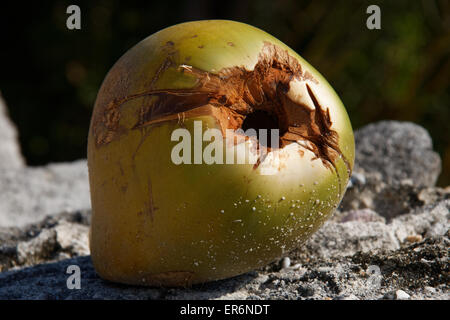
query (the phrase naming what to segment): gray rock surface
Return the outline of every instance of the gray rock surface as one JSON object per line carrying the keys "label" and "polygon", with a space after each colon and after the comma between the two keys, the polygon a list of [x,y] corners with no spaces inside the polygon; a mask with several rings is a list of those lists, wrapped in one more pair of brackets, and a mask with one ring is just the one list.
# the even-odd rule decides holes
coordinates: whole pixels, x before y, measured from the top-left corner
{"label": "gray rock surface", "polygon": [[20,168],[24,166],[25,162],[21,154],[21,153],[18,141],[18,136],[17,131],[14,125],[9,118],[7,108],[5,103],[0,93],[0,159],[0,169],[5,168],[11,169]]}
{"label": "gray rock surface", "polygon": [[11,226],[24,226],[25,224],[39,221],[49,214],[57,214],[66,211],[72,211],[90,208],[90,198],[87,167],[86,160],[81,160],[70,163],[53,164],[43,167],[31,168],[33,167],[27,167],[14,170],[0,170],[0,226],[6,227]]}
{"label": "gray rock surface", "polygon": [[383,121],[371,124],[360,129],[355,132],[356,153],[354,170],[344,198],[340,206],[341,211],[369,209],[377,213],[388,220],[405,213],[416,207],[435,202],[441,195],[441,189],[433,188],[441,170],[441,161],[438,154],[433,151],[431,138],[425,129],[413,123],[393,121]]}
{"label": "gray rock surface", "polygon": [[416,186],[409,180],[404,180],[390,184],[383,180],[379,172],[364,173],[364,183],[350,183],[344,197],[339,207],[341,211],[369,209],[377,213],[388,220],[405,213],[409,212],[411,209],[435,202],[438,199],[443,197],[448,199],[448,195],[443,194],[443,189],[423,186]]}
{"label": "gray rock surface", "polygon": [[23,158],[20,152],[16,128],[7,115],[7,109],[0,94],[0,219],[0,227],[21,226],[42,220],[46,215],[90,208],[90,199],[87,166],[85,159],[71,163],[52,164],[42,167],[25,167]]}
{"label": "gray rock surface", "polygon": [[433,151],[431,137],[425,129],[413,123],[408,122],[388,121],[383,121],[370,124],[355,132],[356,162],[354,171],[359,172],[372,173],[376,172],[381,174],[381,179],[388,184],[392,184],[407,179],[411,180],[413,184],[420,186],[434,186],[441,171],[441,163],[439,155]]}
{"label": "gray rock surface", "polygon": [[40,222],[22,227],[0,227],[0,272],[11,268],[29,266],[31,265],[70,258],[76,256],[89,255],[88,237],[90,218],[90,210],[84,211],[77,211],[70,213],[65,213],[58,215],[49,215]]}

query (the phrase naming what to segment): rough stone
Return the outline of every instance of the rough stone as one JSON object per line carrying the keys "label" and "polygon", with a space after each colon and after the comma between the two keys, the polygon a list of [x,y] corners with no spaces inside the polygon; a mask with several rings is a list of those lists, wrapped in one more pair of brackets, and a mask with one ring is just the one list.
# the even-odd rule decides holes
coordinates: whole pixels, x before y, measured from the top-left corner
{"label": "rough stone", "polygon": [[15,227],[5,228],[0,227],[0,270],[3,271],[8,269],[27,266],[52,261],[58,261],[76,256],[89,255],[88,237],[90,216],[90,211],[78,211],[71,213],[64,213],[59,215],[47,217],[39,223],[33,224],[20,228]]}
{"label": "rough stone", "polygon": [[425,129],[413,123],[408,122],[388,121],[382,121],[376,123],[370,124],[360,129],[355,132],[355,141],[356,155],[355,172],[370,173],[380,173],[382,180],[388,184],[392,184],[409,178],[416,186],[434,186],[441,171],[441,161],[439,155],[433,151],[431,137]]}
{"label": "rough stone", "polygon": [[35,168],[29,167],[16,170],[0,170],[0,179],[2,182],[0,185],[0,226],[6,227],[13,226],[23,226],[29,223],[37,222],[50,214],[57,214],[64,211],[70,211],[81,210],[90,208],[90,197],[88,179],[87,165],[85,160],[81,160],[70,163],[52,164],[47,166]]}
{"label": "rough stone", "polygon": [[396,294],[396,299],[399,300],[408,300],[410,297],[411,296],[404,291],[402,290],[397,290],[395,294]]}
{"label": "rough stone", "polygon": [[347,190],[339,208],[341,212],[354,210],[369,209],[375,212],[389,221],[393,218],[408,212],[414,208],[433,203],[438,199],[450,199],[450,187],[444,188],[436,188],[413,185],[410,180],[405,180],[389,184],[383,181],[379,173],[366,173],[365,176],[366,181],[364,185],[357,185],[353,184],[347,188]]}
{"label": "rough stone", "polygon": [[[398,250],[385,253],[356,253],[351,256],[327,259],[316,259],[302,262],[304,273],[293,270],[267,271],[263,270],[252,272],[233,278],[194,286],[190,288],[159,288],[137,287],[111,283],[100,279],[94,270],[89,256],[85,256],[68,259],[55,263],[42,264],[27,268],[0,273],[0,299],[170,299],[305,299],[384,299],[390,292],[394,294],[392,299],[396,298],[395,292],[401,287],[409,291],[411,299],[449,299],[448,276],[448,247],[449,241],[448,237],[441,237]],[[78,265],[81,271],[81,290],[69,290],[66,285],[67,277],[66,269],[71,265]],[[380,278],[369,275],[367,271],[371,265],[379,265],[381,272]],[[427,262],[421,262],[423,256],[434,253],[441,256]],[[424,290],[432,286],[434,291]]]}
{"label": "rough stone", "polygon": [[365,209],[355,210],[351,210],[346,213],[346,215],[341,217],[340,222],[358,221],[365,222],[385,222],[385,218],[381,216],[373,210],[367,208]]}
{"label": "rough stone", "polygon": [[1,135],[0,144],[0,169],[15,169],[23,167],[26,164],[21,154],[20,148],[18,140],[18,134],[15,126],[9,118],[6,105],[0,93],[0,137]]}

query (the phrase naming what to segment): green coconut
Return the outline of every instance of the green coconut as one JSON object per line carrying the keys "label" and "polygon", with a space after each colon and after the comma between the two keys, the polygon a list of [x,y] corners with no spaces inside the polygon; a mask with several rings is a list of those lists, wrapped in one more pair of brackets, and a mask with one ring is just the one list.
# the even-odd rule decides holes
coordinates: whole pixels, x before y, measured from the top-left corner
{"label": "green coconut", "polygon": [[[97,96],[90,127],[88,147],[88,160],[92,210],[90,242],[92,261],[97,272],[103,279],[130,284],[166,286],[183,286],[235,276],[263,266],[299,247],[334,211],[343,197],[354,162],[354,139],[351,124],[342,102],[327,81],[306,61],[283,43],[261,30],[243,23],[219,20],[209,20],[184,23],[167,28],[148,37],[126,52],[108,73]],[[262,143],[261,129],[277,132],[279,138]],[[247,129],[255,129],[256,135],[248,134]]]}

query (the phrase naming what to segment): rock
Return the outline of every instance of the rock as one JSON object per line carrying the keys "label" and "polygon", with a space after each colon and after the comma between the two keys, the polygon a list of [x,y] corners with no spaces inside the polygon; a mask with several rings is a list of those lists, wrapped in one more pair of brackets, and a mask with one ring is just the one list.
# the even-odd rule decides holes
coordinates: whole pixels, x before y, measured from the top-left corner
{"label": "rock", "polygon": [[428,238],[421,242],[410,245],[406,245],[395,251],[389,251],[379,250],[374,252],[366,253],[358,252],[352,256],[352,262],[362,266],[363,267],[373,265],[379,267],[382,280],[379,284],[378,289],[384,288],[384,295],[394,293],[400,288],[408,289],[413,299],[423,299],[425,295],[423,293],[423,288],[430,286],[436,289],[435,299],[447,299],[449,290],[449,252],[448,247],[450,243],[449,235],[448,231],[444,236]]}
{"label": "rock", "polygon": [[43,229],[39,235],[31,240],[24,242],[19,243],[17,246],[17,261],[19,265],[26,264],[36,264],[46,260],[49,260],[57,248],[56,234],[55,230],[47,229]]}
{"label": "rock", "polygon": [[347,296],[340,296],[334,299],[337,300],[359,300],[358,297],[354,296],[356,295],[351,294]]}
{"label": "rock", "polygon": [[394,300],[396,299],[396,295],[394,291],[392,291],[385,293],[385,294],[382,298],[382,299],[387,300]]}
{"label": "rock", "polygon": [[370,209],[389,220],[397,216],[408,212],[412,208],[433,202],[442,193],[450,194],[450,192],[433,187],[439,175],[441,168],[441,162],[439,156],[433,151],[431,138],[425,129],[413,123],[392,121],[382,121],[363,127],[355,132],[356,153],[354,170],[348,185],[347,191],[340,205],[340,210],[345,211],[363,209]]}
{"label": "rock", "polygon": [[344,223],[337,223],[329,221],[325,223],[323,227],[316,232],[299,252],[304,252],[306,259],[306,255],[312,258],[320,258],[324,259],[336,256],[348,256],[357,251],[368,252],[373,250],[382,248],[388,250],[396,250],[400,247],[400,243],[395,234],[394,230],[382,222],[365,222],[352,221]]}
{"label": "rock", "polygon": [[405,292],[406,291],[401,290],[397,290],[395,293],[397,301],[398,300],[406,300],[410,299],[410,295]]}
{"label": "rock", "polygon": [[405,243],[407,238],[411,236],[420,235],[424,234],[428,237],[443,236],[450,227],[450,200],[445,199],[435,203],[416,208],[409,213],[395,218],[388,223],[383,222],[382,220],[374,221],[358,220],[341,223],[339,221],[331,220],[327,221],[305,244],[304,251],[310,256],[324,258],[324,259],[339,256],[348,256],[358,251],[365,252],[370,252],[376,250],[398,250]]}
{"label": "rock", "polygon": [[291,264],[291,261],[289,257],[284,257],[282,260],[281,267],[282,269],[289,268]]}
{"label": "rock", "polygon": [[430,293],[430,294],[434,294],[436,291],[436,289],[432,287],[428,286],[425,286],[424,289],[424,291]]}
{"label": "rock", "polygon": [[21,154],[17,131],[13,123],[9,118],[6,105],[4,102],[0,92],[0,137],[1,135],[0,144],[0,170],[6,169],[8,170],[13,169],[20,168],[24,166],[25,162]]}
{"label": "rock", "polygon": [[444,235],[450,229],[450,200],[444,200],[433,204],[414,209],[410,214],[400,216],[387,225],[393,230],[397,239],[402,243],[410,236],[424,235],[426,238],[430,238]]}
{"label": "rock", "polygon": [[373,210],[367,208],[365,209],[355,210],[351,210],[347,212],[345,216],[341,217],[340,222],[358,221],[365,222],[385,222],[385,218],[381,216]]}
{"label": "rock", "polygon": [[[411,298],[416,299],[430,298],[437,299],[448,299],[449,286],[448,271],[448,250],[449,240],[447,235],[397,250],[383,253],[354,254],[348,257],[333,257],[329,259],[316,259],[302,263],[306,271],[300,273],[295,270],[285,269],[276,272],[260,270],[229,279],[193,286],[189,288],[156,288],[129,286],[107,282],[99,278],[94,270],[89,256],[83,256],[21,269],[0,273],[0,299],[7,299],[89,299],[168,299],[288,299],[381,299],[391,292],[394,300],[399,287],[407,289],[411,293]],[[66,269],[72,265],[79,266],[81,273],[81,290],[71,290],[66,287],[67,276]],[[379,265],[383,282],[372,281],[370,276],[365,271],[368,265]],[[420,262],[421,256],[434,254],[436,258],[430,262]],[[435,287],[435,292],[428,291],[423,293],[425,287]]]}
{"label": "rock", "polygon": [[15,127],[9,119],[7,114],[7,110],[0,95],[0,98],[0,153],[0,227],[24,226],[29,223],[37,222],[47,215],[59,213],[66,210],[70,211],[86,209],[90,208],[90,199],[87,168],[86,160],[76,161],[71,163],[51,164],[47,166],[35,168],[24,166],[24,161],[21,155]]}
{"label": "rock", "polygon": [[35,168],[29,167],[16,170],[0,170],[0,183],[0,226],[6,227],[15,226],[23,226],[29,223],[37,222],[47,215],[52,214],[56,214],[65,211],[70,211],[81,210],[90,208],[90,199],[87,166],[85,159],[71,163],[51,164],[47,166]]}
{"label": "rock", "polygon": [[16,267],[22,267],[40,263],[65,259],[76,256],[88,255],[90,253],[89,248],[88,239],[90,215],[90,211],[78,212],[66,213],[55,216],[49,216],[39,223],[26,226],[22,228],[0,228],[0,257],[0,271],[4,271]]}
{"label": "rock", "polygon": [[356,161],[354,171],[360,173],[380,173],[383,181],[388,184],[398,183],[407,179],[411,180],[414,185],[421,186],[434,186],[441,171],[441,161],[439,155],[433,151],[431,138],[425,129],[415,124],[407,122],[389,121],[382,121],[376,123],[370,124],[360,129],[355,132]]}
{"label": "rock", "polygon": [[82,225],[75,223],[67,222],[66,220],[62,220],[59,224],[53,228],[56,234],[56,240],[58,244],[62,251],[69,252],[73,255],[90,255],[89,242],[89,235],[88,237],[89,230],[89,226]]}
{"label": "rock", "polygon": [[436,202],[439,199],[450,199],[450,188],[443,189],[420,186],[416,186],[408,180],[388,184],[384,181],[379,173],[365,173],[365,184],[354,185],[349,186],[340,205],[340,211],[346,211],[366,209],[371,209],[389,221],[396,216],[404,214],[417,207]]}
{"label": "rock", "polygon": [[309,297],[314,295],[314,289],[310,287],[306,286],[299,286],[298,291],[301,297]]}

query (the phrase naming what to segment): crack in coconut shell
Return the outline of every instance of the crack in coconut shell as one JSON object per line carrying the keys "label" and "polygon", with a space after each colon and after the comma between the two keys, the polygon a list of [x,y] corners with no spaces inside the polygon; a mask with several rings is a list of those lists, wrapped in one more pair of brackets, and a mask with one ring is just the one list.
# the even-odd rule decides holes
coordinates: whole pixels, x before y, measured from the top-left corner
{"label": "crack in coconut shell", "polygon": [[[335,165],[336,158],[342,158],[350,175],[352,167],[339,148],[339,134],[331,128],[332,124],[329,110],[322,107],[310,86],[306,83],[307,92],[314,105],[314,109],[290,99],[287,94],[290,89],[290,82],[294,80],[317,82],[309,72],[304,72],[298,60],[288,54],[288,52],[268,42],[265,42],[253,71],[249,71],[242,67],[225,68],[216,73],[207,72],[187,65],[179,65],[179,70],[193,75],[197,80],[196,86],[189,89],[152,89],[111,101],[100,114],[102,117],[94,127],[95,140],[98,147],[112,141],[119,128],[120,106],[128,101],[146,96],[156,96],[150,105],[141,106],[138,121],[132,129],[139,129],[160,123],[205,115],[211,115],[217,119],[223,134],[229,129],[241,129],[246,116],[257,110],[261,110],[277,118],[280,131],[280,149],[291,143],[296,143],[315,154],[314,159],[321,159],[324,166],[335,171],[340,182],[339,173]],[[176,64],[166,59],[164,63],[165,69]]]}

